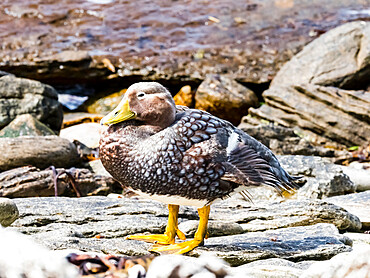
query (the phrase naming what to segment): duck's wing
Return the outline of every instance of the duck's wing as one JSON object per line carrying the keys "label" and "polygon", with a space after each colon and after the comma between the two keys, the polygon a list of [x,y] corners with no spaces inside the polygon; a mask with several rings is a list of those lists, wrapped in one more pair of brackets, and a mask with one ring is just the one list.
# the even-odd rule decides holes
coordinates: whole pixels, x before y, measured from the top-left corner
{"label": "duck's wing", "polygon": [[238,181],[238,183],[242,183],[247,186],[264,184],[272,187],[278,190],[282,194],[286,192],[290,193],[299,188],[299,186],[294,182],[295,178],[289,175],[281,166],[278,160],[272,151],[252,137],[235,127],[229,136],[228,143],[226,150],[227,154],[227,159],[228,171],[225,177],[226,179]]}

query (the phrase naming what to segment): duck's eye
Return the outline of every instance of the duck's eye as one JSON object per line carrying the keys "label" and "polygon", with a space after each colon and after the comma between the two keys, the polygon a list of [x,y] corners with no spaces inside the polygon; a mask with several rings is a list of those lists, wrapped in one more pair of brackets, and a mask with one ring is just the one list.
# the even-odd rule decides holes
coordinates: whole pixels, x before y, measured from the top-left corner
{"label": "duck's eye", "polygon": [[146,94],[143,92],[139,92],[137,95],[137,96],[139,99],[145,97]]}

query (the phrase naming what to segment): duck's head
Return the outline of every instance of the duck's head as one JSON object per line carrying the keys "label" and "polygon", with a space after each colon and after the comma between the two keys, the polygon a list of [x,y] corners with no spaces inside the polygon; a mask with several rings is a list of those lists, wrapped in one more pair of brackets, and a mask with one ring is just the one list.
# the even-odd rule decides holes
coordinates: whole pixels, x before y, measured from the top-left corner
{"label": "duck's head", "polygon": [[130,86],[127,90],[118,106],[101,120],[101,124],[110,125],[133,119],[143,122],[143,124],[159,127],[163,129],[171,125],[175,121],[176,106],[172,97],[168,90],[160,84],[156,82],[139,82],[141,83],[136,83]]}

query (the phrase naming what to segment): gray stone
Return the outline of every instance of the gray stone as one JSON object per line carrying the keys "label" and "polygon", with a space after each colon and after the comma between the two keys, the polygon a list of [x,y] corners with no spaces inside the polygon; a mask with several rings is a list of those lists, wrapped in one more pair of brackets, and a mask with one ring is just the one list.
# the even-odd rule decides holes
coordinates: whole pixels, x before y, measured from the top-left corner
{"label": "gray stone", "polygon": [[54,133],[58,134],[62,124],[63,118],[62,106],[58,101],[58,95],[55,89],[48,85],[43,84],[37,81],[21,78],[10,75],[6,75],[0,78],[0,128],[5,126],[15,119],[17,115],[26,114],[31,114],[38,120],[45,124],[52,129]]}
{"label": "gray stone", "polygon": [[349,278],[370,277],[370,246],[364,246],[363,248],[346,253],[339,254],[335,256],[328,261],[318,262],[313,264],[302,274],[301,278],[324,278],[328,277],[339,278]]}
{"label": "gray stone", "polygon": [[[12,228],[30,235],[39,243],[53,249],[73,249],[107,253],[133,255],[143,255],[148,254],[151,244],[143,242],[123,239],[126,235],[146,232],[153,233],[163,233],[167,222],[168,212],[166,205],[152,201],[134,198],[111,199],[104,197],[64,198],[40,197],[42,198],[30,198],[14,199],[20,211],[20,218],[12,224]],[[276,236],[279,247],[284,249],[281,254],[288,256],[291,243],[297,245],[295,251],[297,258],[302,252],[302,257],[306,258],[308,250],[297,250],[303,246],[307,248],[314,240],[319,244],[323,244],[316,236],[323,232],[322,237],[333,243],[331,251],[328,251],[329,246],[323,247],[323,256],[350,248],[337,244],[337,229],[331,226],[312,226],[297,228],[291,227],[299,225],[311,225],[322,222],[331,222],[343,229],[358,229],[359,220],[342,209],[333,205],[328,205],[321,201],[316,201],[308,204],[293,202],[288,205],[281,204],[267,205],[263,207],[243,207],[240,203],[240,199],[232,199],[213,205],[211,209],[211,220],[232,222],[234,226],[241,225],[245,232],[258,230],[262,232],[242,234],[240,238],[231,238],[236,245],[240,244],[241,248],[228,246],[230,235],[207,239],[203,251],[207,253],[215,253],[214,245],[216,240],[220,254],[229,258],[232,250],[243,253],[241,260],[237,260],[232,264],[240,264],[257,259],[274,257],[275,251],[268,251],[271,245],[267,245],[260,253],[253,247],[255,243],[262,246],[268,242],[272,244]],[[180,207],[179,222],[197,219],[196,208]],[[305,240],[301,234],[296,240],[288,239],[288,235],[293,236],[295,232],[301,233],[306,229]],[[318,258],[320,253],[315,245],[311,251],[315,253],[313,257]],[[329,229],[333,238],[326,239],[325,229]],[[350,245],[350,239],[341,236],[343,242]],[[278,229],[274,231],[264,231],[267,229]],[[302,240],[302,246],[296,244]],[[279,227],[289,227],[284,230]],[[248,243],[244,244],[246,239]]]}
{"label": "gray stone", "polygon": [[342,207],[352,214],[357,216],[360,220],[362,224],[362,228],[366,230],[366,229],[370,229],[370,191],[364,191],[366,192],[357,193],[341,196],[327,198],[326,201],[337,205]]}
{"label": "gray stone", "polygon": [[[209,237],[228,235],[240,234],[244,232],[244,231],[243,227],[239,224],[234,222],[218,221],[209,221],[208,224],[208,231]],[[179,224],[179,229],[188,237],[194,237],[194,235],[197,229],[199,222],[200,221],[194,220],[189,220],[183,222]]]}
{"label": "gray stone", "polygon": [[251,232],[290,227],[313,225],[317,223],[329,223],[333,224],[340,230],[346,230],[359,231],[361,228],[361,223],[358,217],[348,212],[341,207],[333,204],[318,200],[300,200],[302,201],[290,200],[279,203],[262,203],[249,206],[236,196],[211,207],[211,211],[210,218],[223,221],[235,222],[241,225],[245,232]]}
{"label": "gray stone", "polygon": [[195,108],[207,111],[217,116],[220,116],[234,124],[238,124],[243,115],[247,112],[249,107],[256,107],[258,104],[258,99],[254,92],[227,76],[219,75],[208,75],[198,88],[195,95]]}
{"label": "gray stone", "polygon": [[211,238],[207,239],[204,246],[195,249],[189,254],[197,256],[204,254],[212,254],[223,259],[231,265],[234,266],[257,260],[271,258],[280,258],[294,261],[309,260],[319,260],[328,259],[339,253],[351,251],[351,247],[348,246],[352,241],[340,234],[334,225],[321,223],[316,225],[285,228],[260,232],[247,233],[245,234]]}
{"label": "gray stone", "polygon": [[47,126],[39,121],[33,116],[29,114],[23,114],[19,115],[11,122],[0,131],[0,137],[9,137],[30,136],[38,136],[55,135],[55,133]]}
{"label": "gray stone", "polygon": [[334,86],[342,88],[366,88],[369,82],[368,78],[370,74],[370,22],[358,21],[345,24],[329,31],[307,45],[296,55],[282,67],[272,82],[271,86],[278,86],[290,84],[313,84],[329,86]]}
{"label": "gray stone", "polygon": [[34,278],[69,278],[80,277],[77,270],[73,265],[69,264],[65,258],[54,252],[48,250],[44,247],[42,247],[31,240],[31,237],[9,230],[9,228],[5,229],[0,227],[0,244],[1,248],[0,255],[0,277],[5,278],[21,277]]}
{"label": "gray stone", "polygon": [[279,160],[283,167],[293,176],[303,176],[306,181],[303,187],[298,190],[297,194],[297,198],[302,199],[306,198],[315,199],[322,199],[327,197],[346,194],[355,192],[356,186],[347,175],[343,173],[342,168],[338,165],[330,163],[319,157],[307,156],[279,156]]}
{"label": "gray stone", "polygon": [[30,165],[40,168],[46,168],[52,165],[56,167],[68,168],[73,166],[77,166],[80,162],[80,158],[77,152],[75,145],[68,140],[57,136],[37,136],[30,137],[5,138],[0,138],[0,153],[2,154],[0,157],[0,171],[4,171],[18,167]]}
{"label": "gray stone", "polygon": [[272,278],[299,277],[314,261],[294,262],[283,259],[277,258],[270,258],[272,259],[267,259],[255,261],[241,266],[229,269],[230,273],[237,277],[261,277]]}
{"label": "gray stone", "polygon": [[11,225],[19,216],[19,212],[15,203],[11,200],[6,198],[1,198],[0,196],[0,226],[6,227],[7,226]]}

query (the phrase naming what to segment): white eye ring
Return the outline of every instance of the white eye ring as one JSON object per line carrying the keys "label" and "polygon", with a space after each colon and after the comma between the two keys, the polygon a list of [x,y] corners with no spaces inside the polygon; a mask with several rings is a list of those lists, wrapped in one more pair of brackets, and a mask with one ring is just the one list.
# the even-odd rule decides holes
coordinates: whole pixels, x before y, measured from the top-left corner
{"label": "white eye ring", "polygon": [[137,92],[137,97],[140,99],[144,98],[146,94],[143,92],[139,92],[138,94]]}

